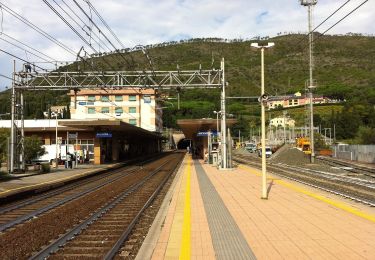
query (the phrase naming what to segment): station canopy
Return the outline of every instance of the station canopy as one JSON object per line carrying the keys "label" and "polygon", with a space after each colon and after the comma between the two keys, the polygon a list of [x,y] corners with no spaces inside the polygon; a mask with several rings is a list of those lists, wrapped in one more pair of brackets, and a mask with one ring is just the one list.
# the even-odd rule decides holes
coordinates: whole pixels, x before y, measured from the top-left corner
{"label": "station canopy", "polygon": [[58,121],[59,125],[67,127],[76,129],[80,129],[84,131],[113,131],[122,132],[129,135],[134,136],[143,137],[147,137],[160,138],[160,133],[151,132],[142,128],[129,124],[119,120],[101,120],[95,119],[93,120],[68,120]]}
{"label": "station canopy", "polygon": [[[182,130],[184,134],[187,139],[192,139],[196,137],[199,131],[200,132],[205,132],[210,130],[213,131],[217,131],[217,120],[215,119],[208,118],[205,118],[201,119],[181,119],[176,121],[178,125]],[[236,123],[237,123],[237,119],[226,119],[226,124],[228,128]],[[219,119],[219,129],[221,126],[221,122]]]}

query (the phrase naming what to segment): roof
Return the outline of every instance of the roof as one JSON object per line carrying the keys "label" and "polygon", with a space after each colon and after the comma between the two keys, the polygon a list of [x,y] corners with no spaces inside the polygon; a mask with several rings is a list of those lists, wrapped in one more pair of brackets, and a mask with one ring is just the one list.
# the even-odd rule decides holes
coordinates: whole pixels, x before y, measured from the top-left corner
{"label": "roof", "polygon": [[[177,120],[177,123],[182,130],[186,137],[186,138],[191,139],[200,131],[217,130],[217,120],[215,119],[208,119],[202,118],[204,119],[183,119]],[[236,123],[237,123],[237,119],[227,119],[226,122],[227,126],[231,126]]]}
{"label": "roof", "polygon": [[[82,120],[62,119],[58,119],[58,131],[122,131],[127,133],[125,134],[134,135],[148,137],[153,137],[157,138],[161,135],[159,133],[151,132],[144,129],[124,122],[119,120],[108,120],[92,119]],[[56,131],[56,119],[35,119],[33,120],[24,120],[24,126],[25,132],[39,132]],[[0,120],[0,128],[10,128],[11,124],[11,120]]]}

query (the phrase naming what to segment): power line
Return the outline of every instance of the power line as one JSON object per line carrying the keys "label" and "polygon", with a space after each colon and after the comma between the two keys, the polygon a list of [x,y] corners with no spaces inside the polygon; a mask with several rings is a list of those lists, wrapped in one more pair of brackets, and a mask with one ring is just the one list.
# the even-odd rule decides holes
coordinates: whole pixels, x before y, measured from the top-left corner
{"label": "power line", "polygon": [[54,8],[47,0],[43,0],[43,1],[55,14],[59,16],[62,21],[63,19],[63,21],[77,36],[84,42],[95,52],[97,52],[95,48],[88,42],[87,41],[71,24]]}
{"label": "power line", "polygon": [[73,0],[73,1],[81,11],[89,20],[96,28],[97,30],[101,32],[104,37],[110,44],[119,55],[120,53],[120,55],[127,64],[129,67],[133,67],[132,66],[129,62],[123,55],[110,40],[100,29],[98,26],[91,18],[81,6],[82,5],[78,4],[76,0]]}
{"label": "power line", "polygon": [[[81,27],[81,25],[58,3],[54,0],[53,0],[60,8],[66,14],[79,26],[80,26],[83,31],[91,38],[91,32],[96,38],[97,36],[98,41],[94,40],[98,45],[102,44],[109,50],[111,50],[100,38],[96,33],[92,31],[91,27],[87,25],[77,13],[63,0],[61,0],[64,4],[70,11],[72,13],[83,23],[83,27]],[[88,32],[83,28],[87,27],[89,31],[90,32]]]}
{"label": "power line", "polygon": [[[27,50],[22,47],[7,40],[2,38],[0,38],[0,40],[4,41],[11,45],[20,49],[26,52],[26,53],[30,53],[30,54],[43,60],[54,65],[56,65],[56,63],[53,63],[53,62],[46,59],[40,56],[39,55]],[[29,61],[28,63],[30,63]]]}
{"label": "power line", "polygon": [[[72,25],[56,10],[47,0],[43,0],[44,3],[62,20],[69,28],[75,32],[77,36],[83,40],[95,53],[98,53],[96,49],[88,42],[87,41]],[[112,65],[103,57],[102,58],[107,65],[113,69],[114,69]],[[77,56],[83,61],[83,62],[88,63],[85,59],[80,56],[79,57],[79,52]],[[88,64],[92,67],[93,67],[91,64]],[[94,69],[96,68],[92,68]],[[90,56],[91,58],[91,55]]]}
{"label": "power line", "polygon": [[[0,34],[0,35],[4,35],[9,38],[18,43],[21,44],[26,47],[31,49],[44,56],[48,58],[49,60],[50,58],[50,61],[43,59],[45,61],[49,63],[51,63],[51,61],[57,62],[56,59],[53,58],[36,49],[31,46],[20,41],[9,35],[5,33],[4,33]],[[26,51],[26,50],[20,47],[17,48],[20,48]],[[7,40],[0,38],[1,39],[5,41]],[[9,43],[8,40],[7,42]],[[35,54],[34,56],[36,56]]]}
{"label": "power line", "polygon": [[125,47],[118,37],[117,36],[108,25],[97,10],[96,9],[91,3],[90,1],[86,0],[84,0],[88,5],[95,13],[99,18],[108,30],[121,46],[124,50],[125,48]]}
{"label": "power line", "polygon": [[363,2],[354,9],[348,13],[342,18],[326,30],[322,33],[315,39],[314,40],[314,41],[318,39],[323,35],[326,33],[338,24],[345,19],[354,12],[367,2],[369,1],[367,0],[366,0]]}
{"label": "power line", "polygon": [[[28,64],[30,64],[30,62],[13,54],[1,49],[0,50],[0,51],[8,55],[24,62]],[[44,71],[48,72],[48,70],[37,65],[33,65],[38,68],[39,68]]]}
{"label": "power line", "polygon": [[16,12],[7,6],[0,2],[0,3],[6,12],[7,12],[14,17],[42,35],[46,38],[48,39],[68,52],[74,56],[76,56],[76,52],[68,47],[58,40],[46,32],[44,31],[36,25],[31,22],[24,17],[20,15]]}
{"label": "power line", "polygon": [[347,4],[352,0],[348,0],[338,8],[330,15],[317,26],[312,30],[312,32],[314,31],[318,28],[323,24],[330,18],[335,14]]}

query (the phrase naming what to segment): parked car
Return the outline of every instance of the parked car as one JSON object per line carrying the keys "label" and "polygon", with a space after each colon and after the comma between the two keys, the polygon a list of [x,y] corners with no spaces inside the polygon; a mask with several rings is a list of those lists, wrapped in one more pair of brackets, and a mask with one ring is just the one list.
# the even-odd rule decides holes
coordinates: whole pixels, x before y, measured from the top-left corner
{"label": "parked car", "polygon": [[[271,147],[266,146],[265,148],[265,152],[266,158],[267,158],[271,157],[272,153],[272,151]],[[261,157],[262,155],[262,150],[260,147],[258,150],[258,156]]]}
{"label": "parked car", "polygon": [[245,145],[245,149],[251,153],[255,152],[256,150],[256,145],[253,143],[248,143]]}

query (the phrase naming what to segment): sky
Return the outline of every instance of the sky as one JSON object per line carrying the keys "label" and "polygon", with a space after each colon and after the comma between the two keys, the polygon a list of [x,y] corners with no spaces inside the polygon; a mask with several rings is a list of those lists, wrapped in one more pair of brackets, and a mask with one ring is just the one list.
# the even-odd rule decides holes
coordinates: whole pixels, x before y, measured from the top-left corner
{"label": "sky", "polygon": [[[90,0],[92,4],[127,49],[140,44],[145,45],[192,38],[212,37],[227,38],[252,38],[258,36],[275,36],[281,32],[307,32],[307,8],[300,5],[300,1],[296,0],[149,0]],[[121,48],[119,43],[114,39],[97,17],[93,9],[89,8],[88,0],[75,0],[100,28],[103,33],[99,32],[72,0],[30,0],[26,1],[12,0],[0,0],[0,49],[18,56],[27,61],[34,62],[42,60],[4,41],[9,41],[17,45],[21,45],[15,39],[30,46],[48,56],[47,60],[74,61],[82,45],[89,54],[105,50],[104,44],[97,44],[95,34],[103,40],[106,35],[116,48]],[[328,34],[345,34],[349,32],[368,34],[375,34],[375,0],[370,0],[351,15],[328,32]],[[348,0],[319,0],[314,9],[314,24],[317,25]],[[9,14],[7,7],[11,9],[58,40],[74,52],[69,53]],[[323,32],[332,25],[363,2],[365,0],[351,0],[330,19],[316,31]],[[0,74],[11,77],[14,58],[0,52]],[[91,42],[93,49],[88,46],[49,8],[45,2],[49,3],[65,17],[83,37],[87,42]],[[79,16],[82,21],[75,18],[79,25],[73,23],[57,4],[64,8],[70,16],[74,17],[73,11]],[[0,91],[11,85],[10,80],[0,77]],[[54,68],[50,63],[37,63],[41,68]],[[16,70],[21,70],[23,61],[16,61]],[[82,27],[88,32],[92,28],[91,37],[83,32]],[[113,49],[108,42],[107,46]]]}

